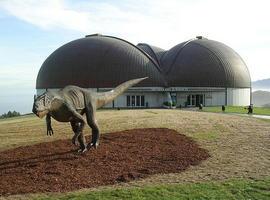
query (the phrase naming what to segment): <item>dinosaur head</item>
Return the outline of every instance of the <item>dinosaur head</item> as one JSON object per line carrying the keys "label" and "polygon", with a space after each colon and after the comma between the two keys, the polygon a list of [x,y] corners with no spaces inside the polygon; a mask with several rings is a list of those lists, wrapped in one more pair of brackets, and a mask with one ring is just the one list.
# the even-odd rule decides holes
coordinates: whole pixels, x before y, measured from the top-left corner
{"label": "dinosaur head", "polygon": [[43,118],[44,116],[48,114],[51,106],[52,99],[52,95],[49,94],[49,92],[46,92],[39,96],[34,95],[34,100],[32,112],[38,116],[39,118]]}

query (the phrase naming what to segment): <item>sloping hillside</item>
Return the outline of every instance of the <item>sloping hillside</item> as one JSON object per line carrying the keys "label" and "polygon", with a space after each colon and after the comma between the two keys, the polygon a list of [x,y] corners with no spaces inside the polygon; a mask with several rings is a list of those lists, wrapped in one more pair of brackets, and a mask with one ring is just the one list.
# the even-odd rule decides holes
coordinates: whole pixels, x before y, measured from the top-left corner
{"label": "sloping hillside", "polygon": [[266,91],[264,91],[258,90],[260,91],[256,91],[252,93],[252,101],[254,105],[254,106],[269,107],[270,107],[270,92]]}
{"label": "sloping hillside", "polygon": [[252,86],[253,90],[263,90],[265,89],[270,90],[270,77],[269,79],[265,79],[252,82]]}
{"label": "sloping hillside", "polygon": [[[256,180],[269,179],[270,175],[269,164],[270,153],[269,148],[269,135],[270,125],[269,121],[236,115],[189,111],[177,109],[173,110],[159,109],[143,109],[139,110],[101,110],[97,112],[97,117],[102,134],[99,148],[90,150],[84,155],[79,155],[74,152],[76,148],[71,143],[72,131],[69,123],[59,123],[53,120],[52,125],[55,132],[53,136],[47,136],[45,121],[32,115],[0,120],[0,149],[2,157],[0,159],[0,173],[2,177],[8,173],[19,178],[14,179],[14,184],[10,185],[2,178],[2,187],[15,186],[30,186],[24,177],[26,176],[39,187],[43,181],[47,183],[46,187],[53,187],[64,186],[60,181],[64,172],[68,172],[70,178],[74,177],[71,181],[67,180],[64,184],[83,184],[83,190],[89,192],[95,190],[105,191],[104,188],[111,188],[121,187],[125,189],[130,186],[142,189],[146,186],[176,184],[194,183],[210,181],[212,186],[212,181],[235,180]],[[196,141],[199,147],[207,150],[210,157],[197,165],[193,165],[185,170],[178,169],[179,163],[174,164],[178,156],[195,160],[199,157],[184,152],[191,147],[189,143],[179,144],[176,139],[170,140],[164,132],[160,135],[166,140],[162,141],[158,136],[157,128],[171,129]],[[85,177],[81,179],[77,178],[81,173],[88,173],[100,179],[108,177],[104,173],[100,176],[92,171],[88,162],[83,162],[84,159],[92,160],[91,165],[95,165],[96,169],[113,166],[117,171],[121,168],[126,170],[113,185],[108,185],[96,188],[89,188],[86,184]],[[149,173],[149,167],[142,167],[137,164],[143,161],[147,163],[160,161],[158,167],[166,166],[162,173],[154,174],[144,178],[134,179],[134,173],[129,173],[130,166],[120,163],[119,159],[123,162],[128,160],[134,163],[134,167],[140,167],[140,173]],[[221,192],[214,189],[208,190],[216,192],[214,197],[208,199],[250,199],[250,187],[246,185],[240,189],[230,184],[225,185],[234,187],[232,192],[243,195],[243,191],[248,191],[248,198],[216,197]],[[77,198],[73,194],[78,194],[78,190],[64,195],[73,195],[69,197],[59,198],[59,193],[52,194],[47,198],[42,198],[43,194],[37,194],[36,199],[91,199],[87,197]],[[155,128],[155,135],[150,138],[143,136],[136,132],[135,136],[130,134],[131,130],[137,129]],[[33,199],[32,194],[17,194],[16,196],[10,196],[6,199]],[[128,131],[128,145],[122,142],[124,138],[121,133],[121,137],[115,132]],[[196,191],[178,192],[189,195],[192,193],[201,194],[201,190],[196,184]],[[117,190],[112,198],[105,199],[130,199],[125,197],[119,198],[119,190]],[[118,152],[126,158],[120,156],[112,151],[105,147],[111,145]],[[166,190],[162,190],[156,196],[144,199],[157,199]],[[177,173],[167,173],[173,166],[177,166]],[[76,162],[77,170],[68,171],[73,165],[69,162]],[[33,151],[34,145],[42,147],[41,152]],[[47,175],[43,177],[37,175],[37,168]],[[152,154],[155,149],[159,152],[157,161]],[[91,130],[86,125],[85,134],[90,136]],[[19,159],[10,154],[12,152],[20,155]],[[129,157],[126,148],[135,155]],[[270,188],[267,184],[264,190],[268,192]],[[105,160],[101,161],[96,159],[95,155]],[[31,155],[26,155],[22,150],[26,150]],[[259,197],[254,199],[269,199],[261,197],[261,192]],[[173,144],[180,149],[172,149]],[[107,165],[110,160],[115,165]],[[182,160],[181,165],[189,163]],[[164,155],[167,149],[170,155]],[[130,182],[123,182],[123,180],[133,180]],[[150,136],[148,132],[141,133]],[[23,177],[17,174],[23,172]],[[255,189],[262,188],[261,184]],[[113,172],[107,169],[106,173]],[[135,156],[141,159],[135,160]],[[141,154],[143,151],[148,155]],[[64,142],[65,145],[58,146]],[[157,146],[150,146],[157,143]],[[83,164],[83,169],[79,168]],[[9,177],[4,177],[10,181]],[[54,198],[49,198],[54,194]],[[133,199],[138,199],[136,195]],[[190,199],[200,199],[200,197]],[[104,151],[105,155],[100,153]],[[224,192],[224,186],[221,191]],[[94,179],[86,179],[89,181]]]}
{"label": "sloping hillside", "polygon": [[270,103],[266,104],[264,104],[263,107],[270,107]]}

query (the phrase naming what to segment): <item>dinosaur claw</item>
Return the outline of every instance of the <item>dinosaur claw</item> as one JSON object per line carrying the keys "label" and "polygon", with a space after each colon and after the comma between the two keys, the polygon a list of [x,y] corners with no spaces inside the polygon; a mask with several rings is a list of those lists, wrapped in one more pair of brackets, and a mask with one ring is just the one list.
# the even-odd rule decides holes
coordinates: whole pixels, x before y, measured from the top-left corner
{"label": "dinosaur claw", "polygon": [[80,153],[83,153],[87,151],[87,148],[83,148],[85,149],[80,149],[76,152]]}
{"label": "dinosaur claw", "polygon": [[87,149],[89,149],[93,147],[96,149],[97,149],[98,145],[98,143],[90,143],[87,145]]}
{"label": "dinosaur claw", "polygon": [[76,146],[79,146],[79,144],[76,138],[74,136],[72,139],[72,144]]}

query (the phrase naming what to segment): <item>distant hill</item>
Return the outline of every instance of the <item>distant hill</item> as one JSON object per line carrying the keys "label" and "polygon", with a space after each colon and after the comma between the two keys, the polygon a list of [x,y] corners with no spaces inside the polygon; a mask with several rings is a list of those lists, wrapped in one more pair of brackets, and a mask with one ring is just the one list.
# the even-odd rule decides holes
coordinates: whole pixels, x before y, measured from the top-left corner
{"label": "distant hill", "polygon": [[270,90],[270,78],[266,79],[265,79],[252,82],[252,86],[253,90],[263,90],[265,89]]}
{"label": "distant hill", "polygon": [[259,90],[252,93],[252,101],[254,105],[254,106],[265,107],[270,107],[270,92],[266,91],[263,91]]}
{"label": "distant hill", "polygon": [[270,103],[266,104],[265,104],[261,107],[269,107],[270,109]]}

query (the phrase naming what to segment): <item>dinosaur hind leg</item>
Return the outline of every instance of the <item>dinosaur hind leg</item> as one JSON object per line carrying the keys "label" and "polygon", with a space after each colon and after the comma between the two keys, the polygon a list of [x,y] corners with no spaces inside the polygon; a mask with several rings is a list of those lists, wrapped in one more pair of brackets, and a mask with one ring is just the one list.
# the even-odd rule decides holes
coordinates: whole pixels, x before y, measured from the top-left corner
{"label": "dinosaur hind leg", "polygon": [[83,132],[82,131],[78,137],[78,139],[80,146],[80,150],[79,148],[78,152],[82,152],[82,153],[86,151],[87,151],[87,149],[84,134],[83,136]]}
{"label": "dinosaur hind leg", "polygon": [[95,112],[94,114],[95,110],[92,107],[88,108],[87,106],[86,112],[86,116],[88,125],[91,127],[92,131],[92,139],[91,143],[90,143],[86,146],[89,148],[93,147],[97,148],[97,147],[99,144],[99,128],[97,122],[95,118]]}
{"label": "dinosaur hind leg", "polygon": [[72,121],[71,124],[74,134],[73,139],[72,137],[72,142],[75,146],[77,140],[78,140],[80,147],[79,152],[84,152],[88,149],[86,149],[85,138],[83,134],[84,123],[82,122],[76,122]]}
{"label": "dinosaur hind leg", "polygon": [[77,134],[79,133],[78,130],[78,125],[75,121],[71,121],[70,123],[73,131],[74,132],[74,136],[72,138],[72,144],[77,145],[77,140],[79,135]]}
{"label": "dinosaur hind leg", "polygon": [[91,127],[92,131],[92,140],[90,144],[88,144],[88,147],[93,147],[97,148],[97,147],[99,144],[99,128],[97,124],[97,122],[93,121],[95,122],[88,125]]}

